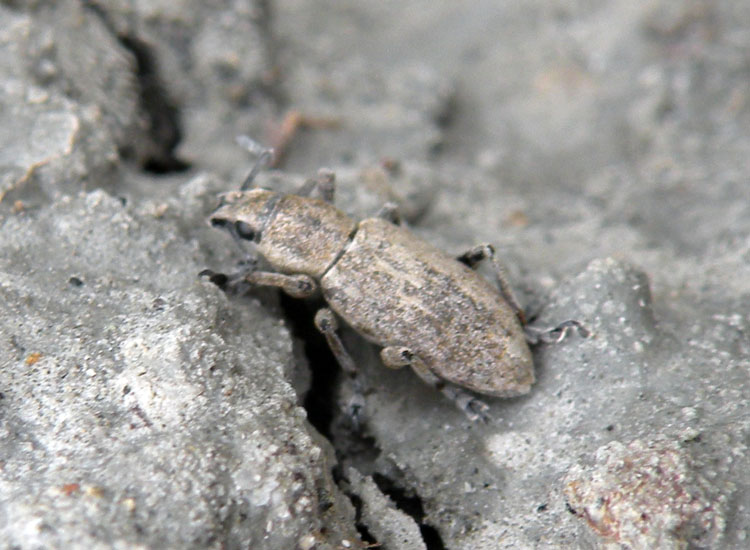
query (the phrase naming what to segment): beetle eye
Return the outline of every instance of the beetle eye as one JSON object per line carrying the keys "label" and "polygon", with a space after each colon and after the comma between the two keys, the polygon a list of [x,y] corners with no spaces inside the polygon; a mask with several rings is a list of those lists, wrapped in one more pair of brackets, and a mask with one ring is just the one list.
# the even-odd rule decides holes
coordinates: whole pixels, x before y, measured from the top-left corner
{"label": "beetle eye", "polygon": [[248,224],[242,221],[235,221],[235,228],[238,236],[243,239],[248,240],[253,240],[255,237],[255,233],[252,227]]}

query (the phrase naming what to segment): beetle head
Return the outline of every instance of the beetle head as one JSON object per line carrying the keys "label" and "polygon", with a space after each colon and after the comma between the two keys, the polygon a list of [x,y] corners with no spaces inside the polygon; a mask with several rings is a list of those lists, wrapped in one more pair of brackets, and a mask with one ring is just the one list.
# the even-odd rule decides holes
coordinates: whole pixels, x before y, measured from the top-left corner
{"label": "beetle head", "polygon": [[222,194],[220,204],[216,211],[212,214],[209,220],[212,226],[224,229],[237,238],[259,243],[280,195],[279,193],[259,188],[243,191],[235,191]]}

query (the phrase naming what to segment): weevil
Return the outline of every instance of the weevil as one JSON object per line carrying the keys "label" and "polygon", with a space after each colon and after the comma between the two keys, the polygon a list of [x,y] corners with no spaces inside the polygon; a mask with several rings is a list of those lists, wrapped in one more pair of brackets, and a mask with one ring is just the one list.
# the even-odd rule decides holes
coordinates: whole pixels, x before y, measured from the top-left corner
{"label": "weevil", "polygon": [[[388,368],[410,367],[423,381],[440,390],[473,420],[486,418],[488,406],[468,391],[493,396],[511,397],[528,393],[535,379],[532,355],[527,341],[560,339],[570,326],[584,330],[577,321],[567,321],[551,331],[525,331],[523,315],[507,284],[490,245],[479,245],[454,258],[402,227],[394,204],[387,204],[373,217],[357,222],[334,206],[334,174],[324,170],[293,194],[250,187],[262,164],[274,153],[246,140],[261,155],[239,191],[225,193],[217,210],[210,217],[210,225],[227,230],[237,241],[251,241],[273,270],[261,271],[251,267],[231,277],[207,270],[202,273],[221,286],[260,285],[277,287],[296,298],[305,298],[320,292],[327,305],[315,314],[315,322],[342,368],[354,377],[357,370],[338,333],[340,318],[366,339],[380,347],[381,362]],[[483,260],[492,261],[498,281],[495,287],[475,269]],[[357,395],[350,404],[350,415],[359,416],[364,399]]]}

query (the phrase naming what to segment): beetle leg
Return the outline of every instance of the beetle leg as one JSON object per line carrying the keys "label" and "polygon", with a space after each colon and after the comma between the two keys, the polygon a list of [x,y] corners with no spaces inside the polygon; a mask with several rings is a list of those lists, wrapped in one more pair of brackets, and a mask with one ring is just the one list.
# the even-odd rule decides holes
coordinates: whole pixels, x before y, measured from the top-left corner
{"label": "beetle leg", "polygon": [[325,337],[331,350],[341,366],[346,373],[353,377],[357,374],[358,370],[354,362],[337,333],[338,327],[338,323],[334,314],[330,308],[322,308],[316,314],[314,320],[315,326]]}
{"label": "beetle leg", "polygon": [[384,347],[380,352],[381,359],[386,367],[393,369],[399,369],[407,366],[411,366],[415,358],[414,354],[406,347],[394,347]]}
{"label": "beetle leg", "polygon": [[542,343],[559,343],[566,337],[568,332],[572,329],[576,329],[582,338],[586,338],[590,336],[590,331],[583,326],[580,322],[573,320],[568,320],[561,323],[557,326],[551,329],[542,329],[528,325],[524,326],[524,331],[528,342],[532,345]]}
{"label": "beetle leg", "polygon": [[487,422],[491,419],[488,414],[489,406],[466,391],[454,385],[447,383],[436,375],[425,365],[423,361],[408,348],[404,347],[393,346],[384,348],[379,352],[385,366],[395,369],[410,366],[417,375],[427,384],[438,390],[464,412],[470,420]]}
{"label": "beetle leg", "polygon": [[221,289],[224,290],[230,279],[226,274],[214,271],[210,269],[204,269],[197,275],[202,278],[207,277],[209,281],[217,286]]}
{"label": "beetle leg", "polygon": [[491,261],[496,278],[496,282],[501,293],[506,302],[510,305],[519,319],[523,327],[526,323],[525,315],[514,295],[504,269],[496,259],[494,247],[489,244],[481,244],[470,249],[455,259],[471,268],[475,270],[483,260],[488,259]]}
{"label": "beetle leg", "polygon": [[305,181],[294,193],[296,195],[302,197],[309,197],[317,184],[315,179],[310,178]]}
{"label": "beetle leg", "polygon": [[335,187],[335,173],[328,169],[323,168],[319,170],[316,178],[307,180],[303,184],[295,193],[295,195],[306,197],[318,198],[328,203],[334,203]]}
{"label": "beetle leg", "polygon": [[246,149],[251,153],[257,156],[256,162],[242,184],[240,190],[244,191],[251,188],[257,175],[263,168],[272,163],[276,152],[271,148],[265,148],[254,140],[245,135],[241,135],[236,137],[236,142],[242,147]]}
{"label": "beetle leg", "polygon": [[199,277],[205,277],[227,294],[238,295],[243,295],[249,290],[250,285],[245,279],[248,274],[254,270],[255,262],[250,260],[249,262],[241,262],[241,269],[235,273],[227,274],[220,272],[216,272],[210,269],[205,269],[199,273]]}
{"label": "beetle leg", "polygon": [[349,416],[354,424],[355,429],[359,429],[364,416],[363,412],[365,403],[362,384],[358,376],[358,370],[354,361],[341,340],[337,332],[338,328],[338,322],[332,310],[328,308],[321,308],[316,314],[314,320],[315,326],[324,336],[332,352],[340,365],[352,381],[352,395],[346,408]]}
{"label": "beetle leg", "polygon": [[240,280],[254,286],[267,286],[278,287],[286,293],[294,298],[307,298],[314,294],[317,290],[318,286],[314,279],[304,274],[288,275],[274,272],[260,271],[252,271],[247,274]]}
{"label": "beetle leg", "polygon": [[376,217],[387,220],[395,225],[401,225],[402,220],[398,209],[398,205],[393,202],[387,202],[376,212]]}
{"label": "beetle leg", "polygon": [[253,270],[254,264],[250,264],[247,268],[231,275],[215,272],[209,269],[204,270],[198,275],[207,278],[227,293],[242,295],[252,286],[270,286],[279,288],[294,298],[307,298],[314,294],[319,287],[313,278],[303,274],[287,275],[274,272],[258,271]]}

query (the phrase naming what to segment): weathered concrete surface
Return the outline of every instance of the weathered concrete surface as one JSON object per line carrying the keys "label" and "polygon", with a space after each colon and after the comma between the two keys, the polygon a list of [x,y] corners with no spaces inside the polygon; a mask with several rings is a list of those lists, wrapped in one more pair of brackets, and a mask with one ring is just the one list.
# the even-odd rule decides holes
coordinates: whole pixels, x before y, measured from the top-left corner
{"label": "weathered concrete surface", "polygon": [[105,193],[97,191],[7,218],[2,227],[2,371],[2,539],[9,548],[294,548],[314,539],[319,547],[337,548],[343,540],[356,540],[352,508],[330,479],[330,448],[312,435],[288,378],[293,367],[289,335],[281,320],[253,298],[231,303],[212,284],[198,281],[196,267],[205,260],[196,241],[186,240],[171,224],[151,216],[139,216]]}
{"label": "weathered concrete surface", "polygon": [[[9,2],[0,8],[0,230],[2,470],[1,537],[22,548],[357,547],[356,522],[377,541],[407,548],[746,548],[748,533],[748,355],[750,207],[745,199],[750,145],[747,58],[750,9],[745,1],[491,2],[298,2]],[[203,222],[216,192],[234,187],[251,162],[233,143],[239,132],[284,146],[285,172],[264,174],[267,184],[292,187],[325,165],[339,172],[339,202],[347,212],[365,217],[385,199],[401,201],[416,232],[456,254],[479,242],[494,242],[534,323],[544,327],[572,317],[586,324],[594,336],[535,348],[537,383],[527,397],[489,400],[495,423],[476,426],[408,372],[387,371],[357,335],[343,334],[370,387],[366,432],[355,436],[337,413],[349,390],[346,382],[331,392],[328,433],[339,458],[306,422],[297,393],[320,392],[325,358],[297,354],[272,292],[232,301],[195,276],[204,267],[230,270],[241,253]],[[286,140],[281,121],[298,131]],[[632,492],[632,479],[650,480]]]}

